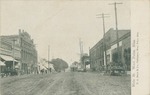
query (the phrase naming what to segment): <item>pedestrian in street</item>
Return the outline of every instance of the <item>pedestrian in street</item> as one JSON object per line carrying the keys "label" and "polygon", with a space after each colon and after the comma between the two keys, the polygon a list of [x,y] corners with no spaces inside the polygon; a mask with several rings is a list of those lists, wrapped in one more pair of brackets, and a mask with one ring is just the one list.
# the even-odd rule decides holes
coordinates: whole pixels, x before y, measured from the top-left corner
{"label": "pedestrian in street", "polygon": [[41,70],[42,76],[44,72],[44,69]]}

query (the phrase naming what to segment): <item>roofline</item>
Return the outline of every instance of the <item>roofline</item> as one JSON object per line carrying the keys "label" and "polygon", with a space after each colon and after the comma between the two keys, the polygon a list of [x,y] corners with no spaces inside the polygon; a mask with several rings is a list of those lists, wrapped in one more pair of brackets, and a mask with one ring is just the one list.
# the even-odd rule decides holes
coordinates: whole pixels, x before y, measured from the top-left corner
{"label": "roofline", "polygon": [[[100,38],[102,39],[98,41],[90,50],[90,51],[93,50],[94,46],[95,48],[97,44],[101,41],[103,41],[103,38]],[[130,32],[132,31],[129,29],[121,29],[117,31],[131,31]],[[115,31],[117,30],[115,30],[112,28],[110,28],[105,34],[105,36],[108,32],[109,34],[109,31],[113,31],[111,30]],[[127,34],[128,34],[128,33],[127,32]],[[126,35],[126,34],[125,33],[125,35]],[[121,37],[120,36],[120,38],[121,38]]]}

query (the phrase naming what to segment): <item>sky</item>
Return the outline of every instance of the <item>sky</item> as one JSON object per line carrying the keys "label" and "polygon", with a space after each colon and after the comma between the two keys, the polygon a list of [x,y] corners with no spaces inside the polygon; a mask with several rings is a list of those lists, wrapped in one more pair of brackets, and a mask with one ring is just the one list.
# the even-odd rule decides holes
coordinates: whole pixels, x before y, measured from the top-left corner
{"label": "sky", "polygon": [[50,47],[50,59],[55,58],[61,58],[70,64],[75,61],[79,61],[80,53],[79,40],[80,38],[83,42],[83,49],[84,53],[89,53],[89,47],[92,48],[103,36],[103,31],[102,20],[101,18],[97,18],[97,14],[103,14],[101,13],[109,14],[109,17],[105,19],[105,21],[106,31],[107,31],[111,28],[115,28],[115,21],[114,6],[108,4],[116,2],[122,2],[122,4],[118,4],[117,6],[118,18],[118,29],[130,29],[130,1],[128,0],[72,0],[41,0],[43,1],[37,0],[1,0],[0,3],[0,31],[1,35],[11,35],[18,34],[19,30],[20,29],[24,30],[30,34],[32,39],[34,39],[34,43],[36,44],[36,48],[38,52],[38,57],[41,58],[46,58],[47,60],[48,52],[48,44]]}

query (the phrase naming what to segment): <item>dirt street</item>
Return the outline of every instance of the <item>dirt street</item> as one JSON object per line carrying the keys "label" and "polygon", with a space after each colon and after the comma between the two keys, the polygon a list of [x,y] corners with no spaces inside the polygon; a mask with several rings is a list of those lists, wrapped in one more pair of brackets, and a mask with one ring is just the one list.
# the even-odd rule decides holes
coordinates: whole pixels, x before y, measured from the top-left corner
{"label": "dirt street", "polygon": [[35,75],[27,75],[10,77],[2,78],[0,79],[1,83],[1,95],[131,95],[130,84],[130,77],[128,76],[102,76],[102,75],[98,73],[84,72],[68,72],[64,73],[59,73],[47,74],[41,75],[43,74]]}

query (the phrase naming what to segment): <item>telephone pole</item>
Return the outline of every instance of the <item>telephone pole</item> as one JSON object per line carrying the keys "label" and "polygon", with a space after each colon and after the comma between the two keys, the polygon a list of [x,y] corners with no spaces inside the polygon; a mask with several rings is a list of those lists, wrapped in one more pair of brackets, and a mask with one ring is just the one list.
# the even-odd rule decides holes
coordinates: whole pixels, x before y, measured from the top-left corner
{"label": "telephone pole", "polygon": [[15,45],[14,47],[16,39],[11,40],[14,42],[12,43],[13,49],[13,71],[15,68],[15,53],[14,55]]}
{"label": "telephone pole", "polygon": [[118,37],[119,39],[118,34],[118,25],[117,12],[117,4],[121,4],[123,3],[119,3],[115,2],[108,5],[114,5],[115,17],[116,30],[117,42],[117,52],[118,60],[117,58],[117,63],[118,65],[120,61],[119,50],[119,42]]}
{"label": "telephone pole", "polygon": [[84,56],[83,55],[83,43],[80,38],[79,40],[80,52],[80,57]]}
{"label": "telephone pole", "polygon": [[79,41],[80,51],[80,63],[82,68],[82,65],[84,69],[85,67],[83,61],[82,63],[83,51],[83,40],[82,42],[80,38],[79,37]]}
{"label": "telephone pole", "polygon": [[110,16],[107,15],[109,14],[107,14],[101,13],[103,14],[98,14],[98,15],[102,16],[97,18],[102,18],[103,22],[103,43],[104,55],[104,61],[105,59],[104,64],[106,67],[107,70],[107,58],[106,47],[105,34],[105,18]]}
{"label": "telephone pole", "polygon": [[50,49],[50,46],[48,44],[48,69],[50,69],[49,62],[49,58],[50,54],[49,56]]}

